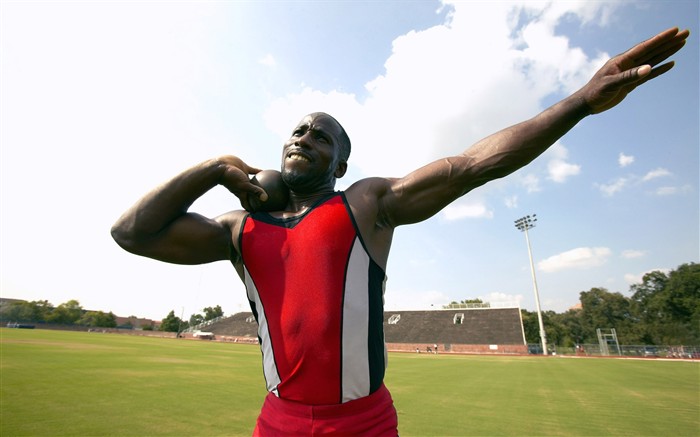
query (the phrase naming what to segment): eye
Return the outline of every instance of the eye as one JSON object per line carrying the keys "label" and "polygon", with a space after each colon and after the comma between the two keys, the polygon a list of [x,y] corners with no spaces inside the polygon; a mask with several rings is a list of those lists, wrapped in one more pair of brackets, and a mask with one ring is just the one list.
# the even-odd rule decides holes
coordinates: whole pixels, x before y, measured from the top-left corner
{"label": "eye", "polygon": [[314,138],[320,142],[329,143],[329,138],[321,132],[314,132]]}

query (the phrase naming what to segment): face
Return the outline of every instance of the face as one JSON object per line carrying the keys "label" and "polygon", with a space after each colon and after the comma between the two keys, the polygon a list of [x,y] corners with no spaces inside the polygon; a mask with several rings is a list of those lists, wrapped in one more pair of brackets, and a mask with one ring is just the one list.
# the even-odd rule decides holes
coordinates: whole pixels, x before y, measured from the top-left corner
{"label": "face", "polygon": [[343,176],[346,169],[346,163],[340,160],[339,136],[341,132],[341,128],[334,119],[324,114],[312,114],[305,117],[295,128],[291,136],[284,144],[281,171],[285,183],[294,191],[310,193],[335,188],[335,179]]}

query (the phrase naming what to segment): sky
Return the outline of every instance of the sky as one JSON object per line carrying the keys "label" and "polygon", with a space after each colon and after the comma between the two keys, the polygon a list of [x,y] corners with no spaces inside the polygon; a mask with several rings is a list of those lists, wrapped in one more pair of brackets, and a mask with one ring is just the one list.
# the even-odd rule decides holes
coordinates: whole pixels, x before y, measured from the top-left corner
{"label": "sky", "polygon": [[[535,296],[525,235],[513,226],[519,217],[536,214],[539,221],[529,234],[542,310],[562,312],[578,303],[580,293],[598,286],[630,297],[630,287],[651,270],[669,271],[699,259],[699,14],[697,1],[608,2],[292,1],[3,1],[0,7],[0,294],[4,299],[47,300],[55,306],[75,298],[86,309],[161,320],[171,311],[184,318],[219,304],[226,315],[248,310],[244,287],[229,262],[192,266],[171,265],[126,253],[110,238],[110,227],[124,211],[147,191],[196,163],[230,153],[257,167],[279,169],[282,143],[304,114],[324,110],[341,121],[354,144],[347,175],[338,181],[338,190],[368,176],[399,177],[436,159],[460,153],[483,137],[532,116],[581,87],[607,59],[669,27],[690,28],[691,36],[670,72],[642,86],[615,109],[585,119],[535,161],[515,173],[474,190],[425,222],[397,229],[387,269],[386,310],[438,309],[452,301],[479,298],[494,305],[515,303],[534,312]],[[235,196],[218,186],[197,201],[190,210],[212,217],[241,207]]]}

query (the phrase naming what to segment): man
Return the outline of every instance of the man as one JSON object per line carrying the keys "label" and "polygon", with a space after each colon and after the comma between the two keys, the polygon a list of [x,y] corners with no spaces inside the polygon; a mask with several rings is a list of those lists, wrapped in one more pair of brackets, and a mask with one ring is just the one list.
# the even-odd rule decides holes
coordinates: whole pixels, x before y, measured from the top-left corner
{"label": "man", "polygon": [[[346,173],[351,141],[340,124],[327,113],[314,113],[303,118],[283,147],[281,174],[290,192],[286,209],[270,213],[254,211],[250,196],[267,199],[265,191],[250,182],[250,176],[260,171],[232,155],[201,162],[145,195],[118,220],[111,232],[116,241],[129,252],[172,263],[195,264],[229,260],[244,282],[258,326],[268,393],[254,435],[397,435],[397,419],[391,398],[383,383],[386,359],[382,328],[384,273],[395,227],[427,220],[457,198],[488,181],[508,175],[532,161],[583,118],[615,106],[634,88],[672,69],[673,63],[658,65],[683,47],[689,32],[670,29],[609,60],[583,88],[533,118],[489,136],[458,155],[433,162],[401,178],[370,178],[357,181],[344,192],[335,192],[335,181]],[[245,210],[232,211],[212,219],[187,211],[194,201],[218,184],[224,186],[239,198]]]}

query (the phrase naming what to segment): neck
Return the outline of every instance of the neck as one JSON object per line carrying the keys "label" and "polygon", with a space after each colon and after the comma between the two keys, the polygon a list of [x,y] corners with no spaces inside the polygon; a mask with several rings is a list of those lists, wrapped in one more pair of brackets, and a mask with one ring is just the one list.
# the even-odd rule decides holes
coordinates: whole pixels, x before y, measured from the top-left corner
{"label": "neck", "polygon": [[287,210],[296,213],[302,212],[316,203],[321,199],[336,191],[331,187],[329,187],[324,189],[310,193],[301,193],[290,190],[290,194],[288,206]]}

